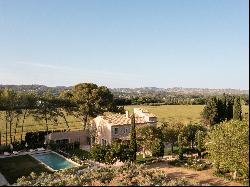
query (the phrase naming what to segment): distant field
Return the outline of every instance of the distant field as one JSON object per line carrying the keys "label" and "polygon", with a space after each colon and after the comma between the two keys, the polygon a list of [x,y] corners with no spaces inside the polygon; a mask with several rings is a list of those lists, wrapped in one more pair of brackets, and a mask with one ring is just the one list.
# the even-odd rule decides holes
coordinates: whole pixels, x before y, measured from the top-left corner
{"label": "distant field", "polygon": [[[152,113],[156,114],[158,118],[158,121],[180,121],[186,124],[190,122],[199,122],[201,118],[200,119],[200,114],[202,111],[204,107],[204,105],[172,105],[152,106],[130,105],[132,106],[125,106],[125,109],[131,112],[133,111],[133,108],[135,108],[139,107],[147,110]],[[43,121],[35,121],[32,117],[28,117],[25,121],[24,128],[24,137],[26,132],[42,130],[46,130],[45,122]],[[69,115],[68,120],[70,123],[70,129],[73,130],[78,130],[82,129],[82,124],[73,117]],[[59,118],[59,122],[58,124],[50,123],[49,126],[49,130],[51,130],[66,129],[67,127],[62,118]],[[3,120],[3,116],[0,111],[0,123],[1,141],[2,145],[5,141],[5,121]],[[17,128],[17,132],[16,139],[20,141],[21,131],[21,123]],[[249,110],[248,106],[242,106],[243,114],[249,111]],[[15,124],[15,122],[12,128],[12,134],[14,137]],[[8,130],[8,142],[9,140],[9,128]]]}
{"label": "distant field", "polygon": [[[158,121],[180,121],[186,124],[190,122],[200,122],[201,119],[200,114],[202,111],[205,105],[170,105],[152,106],[145,106],[133,105],[129,106],[126,106],[125,109],[132,113],[133,109],[139,107],[145,109],[154,114],[157,115],[158,119]],[[249,111],[249,110],[248,106],[243,106],[242,108],[242,112],[243,114]]]}
{"label": "distant field", "polygon": [[[25,137],[25,133],[27,132],[36,131],[45,131],[46,129],[45,121],[37,121],[32,117],[30,116],[26,118],[24,125],[24,134],[23,138]],[[58,124],[53,123],[49,122],[49,130],[56,130],[67,129],[67,127],[63,119],[61,118],[58,119]],[[70,117],[69,115],[68,120],[70,127],[71,130],[78,130],[82,129],[82,127],[81,123],[71,116]],[[5,141],[5,121],[3,120],[3,116],[4,115],[0,115],[0,123],[1,139],[1,143],[4,143]],[[16,139],[19,140],[20,140],[21,136],[21,122],[17,128]],[[15,128],[15,122],[17,121],[14,121],[12,128],[12,139],[13,139]],[[9,127],[8,129],[8,142],[9,140]]]}

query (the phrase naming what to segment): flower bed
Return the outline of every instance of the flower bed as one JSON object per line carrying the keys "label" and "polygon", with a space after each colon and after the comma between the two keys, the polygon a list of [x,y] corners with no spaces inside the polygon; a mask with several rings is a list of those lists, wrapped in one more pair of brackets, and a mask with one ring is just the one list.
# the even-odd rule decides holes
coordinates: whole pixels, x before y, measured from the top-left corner
{"label": "flower bed", "polygon": [[211,164],[211,163],[208,162],[201,159],[192,158],[192,157],[187,159],[181,160],[177,160],[169,161],[169,164],[179,167],[183,167],[196,170],[199,171],[204,170],[210,168]]}

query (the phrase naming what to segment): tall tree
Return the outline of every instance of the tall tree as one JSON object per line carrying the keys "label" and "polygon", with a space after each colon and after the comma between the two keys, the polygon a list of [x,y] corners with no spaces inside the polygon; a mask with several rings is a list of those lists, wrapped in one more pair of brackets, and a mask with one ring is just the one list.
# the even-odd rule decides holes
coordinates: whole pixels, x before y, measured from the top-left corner
{"label": "tall tree", "polygon": [[211,126],[219,122],[219,117],[217,105],[217,98],[215,97],[213,97],[209,99],[206,106],[204,108],[201,114],[203,120],[205,124]]}
{"label": "tall tree", "polygon": [[173,154],[173,148],[176,143],[177,145],[178,139],[178,135],[179,135],[181,131],[184,126],[185,125],[180,122],[163,122],[163,123],[160,128],[163,135],[163,140],[168,143],[171,144],[171,151]]}
{"label": "tall tree", "polygon": [[233,110],[233,119],[236,120],[242,120],[242,116],[241,113],[242,115],[241,102],[240,97],[235,97],[234,101]]}
{"label": "tall tree", "polygon": [[133,162],[137,161],[136,160],[137,145],[136,138],[135,120],[135,118],[134,113],[131,117],[131,122],[130,137],[130,145],[129,147],[131,152],[131,156],[130,160]]}
{"label": "tall tree", "polygon": [[206,130],[202,125],[198,124],[191,124],[191,123],[187,125],[183,128],[183,135],[186,139],[192,149],[194,147],[195,139],[196,132],[199,130],[205,132]]}
{"label": "tall tree", "polygon": [[25,121],[28,116],[33,112],[31,111],[35,109],[37,105],[36,106],[37,102],[37,95],[33,93],[21,93],[20,96],[21,101],[21,105],[22,111],[21,109],[22,114],[21,131],[21,141],[23,140],[24,126]]}
{"label": "tall tree", "polygon": [[4,89],[3,93],[2,94],[2,108],[4,111],[5,124],[6,136],[6,144],[7,146],[8,138],[8,125],[9,127],[9,135],[10,143],[12,143],[12,127],[15,117],[15,111],[17,106],[17,102],[16,93],[14,90],[10,89]]}
{"label": "tall tree", "polygon": [[179,159],[182,160],[183,160],[183,148],[184,146],[187,142],[184,136],[183,135],[182,131],[178,136],[178,141],[179,155]]}
{"label": "tall tree", "polygon": [[233,118],[233,111],[234,97],[229,95],[226,95],[226,116],[227,120],[229,120]]}
{"label": "tall tree", "polygon": [[96,84],[88,83],[82,83],[74,86],[71,92],[67,93],[67,95],[75,104],[73,108],[72,106],[70,113],[76,117],[78,119],[82,121],[83,125],[83,129],[85,130],[87,126],[90,119],[90,118],[95,117],[100,114],[102,114],[110,109],[113,105],[113,95],[107,87],[103,86],[98,87]]}
{"label": "tall tree", "polygon": [[49,128],[48,126],[50,121],[55,122],[57,121],[57,117],[58,117],[57,113],[56,109],[57,110],[56,106],[53,101],[54,99],[54,95],[53,97],[51,93],[45,93],[44,95],[40,97],[37,103],[37,107],[36,109],[32,111],[33,115],[33,117],[37,120],[44,120],[45,122],[47,135],[48,133]]}
{"label": "tall tree", "polygon": [[201,153],[205,148],[205,135],[206,135],[204,131],[198,130],[195,135],[195,139],[197,147],[199,157],[201,157]]}

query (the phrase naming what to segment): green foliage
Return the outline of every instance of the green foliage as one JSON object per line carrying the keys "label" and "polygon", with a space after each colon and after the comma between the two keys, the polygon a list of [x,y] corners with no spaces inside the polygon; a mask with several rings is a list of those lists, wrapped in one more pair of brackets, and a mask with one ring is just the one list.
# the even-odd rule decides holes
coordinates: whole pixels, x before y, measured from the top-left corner
{"label": "green foliage", "polygon": [[155,157],[163,157],[164,155],[164,146],[163,142],[161,138],[156,138],[152,143],[152,149],[151,147],[152,156]]}
{"label": "green foliage", "polygon": [[177,144],[178,139],[178,135],[179,135],[184,125],[180,122],[163,122],[163,123],[160,127],[160,129],[163,135],[163,141],[168,143],[171,144],[171,149],[173,155],[173,146]]}
{"label": "green foliage", "polygon": [[178,160],[169,161],[168,163],[171,165],[179,167],[183,167],[196,170],[197,171],[198,171],[204,170],[210,168],[211,164],[208,162],[203,160],[190,157],[191,158],[186,159]]}
{"label": "green foliage", "polygon": [[205,132],[206,130],[206,128],[199,124],[190,124],[192,123],[189,124],[185,126],[184,125],[183,132],[183,136],[185,139],[186,140],[185,143],[187,143],[192,146],[190,147],[193,148],[195,141],[195,136],[197,131],[200,131]]}
{"label": "green foliage", "polygon": [[163,136],[161,129],[151,125],[147,125],[142,127],[137,128],[137,135],[140,145],[143,149],[145,151],[149,151],[156,156],[162,156],[164,155],[164,151]]}
{"label": "green foliage", "polygon": [[113,100],[113,96],[109,89],[107,87],[103,86],[98,87],[96,84],[88,83],[81,83],[74,86],[71,92],[69,92],[66,96],[66,97],[76,104],[67,111],[83,122],[83,128],[85,129],[87,126],[90,119],[88,118],[94,117],[107,111],[108,111],[114,107]]}
{"label": "green foliage", "polygon": [[221,122],[225,120],[225,119],[229,120],[233,118],[233,101],[234,97],[229,95],[223,94],[223,96],[221,97],[212,97],[208,100],[207,104],[203,110],[201,114],[203,122],[207,125],[209,126],[213,126],[213,125]]}
{"label": "green foliage", "polygon": [[144,166],[127,163],[123,166],[118,168],[108,167],[99,168],[93,169],[86,169],[82,171],[78,169],[74,170],[70,169],[56,172],[52,174],[42,173],[39,175],[32,173],[27,177],[23,177],[19,179],[15,185],[20,186],[57,186],[61,185],[68,186],[102,186],[100,185],[109,186],[143,186],[171,186],[175,185],[179,186],[188,185],[199,185],[199,184],[188,179],[183,178],[173,179],[162,171],[153,171],[147,170]]}
{"label": "green foliage", "polygon": [[178,145],[179,149],[178,153],[180,161],[181,160],[183,160],[183,146],[184,146],[186,141],[183,135],[183,133],[180,133],[178,136]]}
{"label": "green foliage", "polygon": [[103,163],[112,164],[119,160],[120,161],[125,162],[129,160],[131,160],[131,154],[132,156],[131,150],[128,144],[123,142],[115,142],[110,145],[100,145],[98,144],[94,145],[91,149],[91,158],[95,160],[96,161]]}
{"label": "green foliage", "polygon": [[213,97],[208,100],[207,104],[203,110],[201,114],[203,120],[205,124],[209,125],[213,125],[217,123],[218,123],[219,119],[219,114],[217,106],[217,101],[216,97]]}
{"label": "green foliage", "polygon": [[198,130],[195,135],[195,141],[196,143],[199,156],[200,158],[201,156],[201,152],[205,150],[205,135],[206,135],[204,131]]}
{"label": "green foliage", "polygon": [[0,154],[3,154],[5,152],[10,152],[11,150],[10,151],[10,146],[8,145],[0,145]]}
{"label": "green foliage", "polygon": [[105,158],[107,150],[106,147],[107,146],[96,144],[92,146],[91,149],[91,158],[92,158],[96,161],[103,163],[105,162]]}
{"label": "green foliage", "polygon": [[210,155],[210,159],[218,171],[219,172],[223,171],[224,172],[235,172],[235,174],[248,178],[249,168],[248,164],[249,160],[249,129],[248,122],[244,120],[244,121],[235,120],[232,120],[216,125],[214,129],[209,133],[206,141],[207,142],[207,149]]}
{"label": "green foliage", "polygon": [[233,119],[236,120],[242,120],[242,115],[241,102],[240,97],[235,97],[234,101],[233,112]]}
{"label": "green foliage", "polygon": [[137,147],[136,136],[135,122],[135,118],[134,113],[131,118],[131,122],[130,137],[130,144],[129,148],[131,152],[131,155],[130,160],[133,162],[135,162],[136,158]]}

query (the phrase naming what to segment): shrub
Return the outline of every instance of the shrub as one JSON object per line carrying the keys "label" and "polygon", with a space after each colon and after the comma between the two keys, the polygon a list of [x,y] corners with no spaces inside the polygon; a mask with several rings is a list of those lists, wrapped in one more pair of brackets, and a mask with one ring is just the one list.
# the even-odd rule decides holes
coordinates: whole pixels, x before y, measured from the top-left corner
{"label": "shrub", "polygon": [[200,159],[191,158],[187,158],[189,159],[177,160],[169,161],[169,164],[172,165],[179,167],[187,167],[185,168],[193,169],[199,171],[207,169],[211,166],[211,163],[204,161]]}
{"label": "shrub", "polygon": [[105,157],[107,150],[106,148],[108,147],[100,145],[98,144],[96,144],[92,146],[91,151],[91,158],[92,158],[96,161],[104,163],[105,161]]}
{"label": "shrub", "polygon": [[0,145],[0,154],[3,154],[5,152],[10,152],[11,150],[10,151],[10,146],[8,145]]}
{"label": "shrub", "polygon": [[231,121],[226,121],[219,124],[215,125],[214,129],[210,132],[207,138],[207,149],[210,155],[209,158],[216,168],[218,172],[221,172],[222,170],[227,171],[234,173],[234,179],[238,176],[236,175],[248,178],[249,174],[249,127],[247,121],[229,120]]}
{"label": "shrub", "polygon": [[152,149],[151,147],[152,156],[155,157],[163,157],[164,155],[164,145],[162,141],[162,139],[156,138],[152,143]]}

